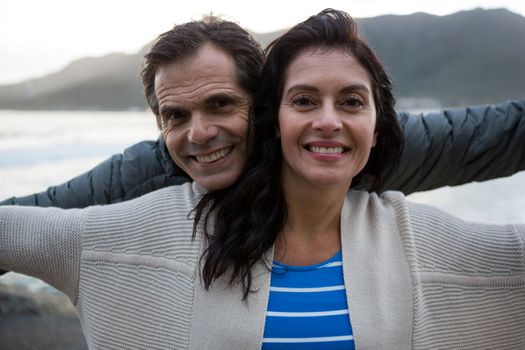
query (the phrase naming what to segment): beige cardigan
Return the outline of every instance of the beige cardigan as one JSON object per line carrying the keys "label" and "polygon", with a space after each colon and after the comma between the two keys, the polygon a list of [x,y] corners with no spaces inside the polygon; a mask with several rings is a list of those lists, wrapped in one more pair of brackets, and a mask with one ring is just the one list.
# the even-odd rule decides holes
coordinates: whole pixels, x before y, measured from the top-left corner
{"label": "beige cardigan", "polygon": [[[271,250],[255,267],[253,285],[256,291],[244,303],[240,286],[229,287],[224,280],[217,281],[208,292],[200,284],[198,262],[204,246],[201,230],[192,240],[192,219],[187,217],[203,191],[196,184],[165,188],[128,202],[79,210],[65,210],[50,208],[0,207],[0,267],[39,277],[66,293],[78,308],[85,336],[91,349],[260,349],[269,290],[270,275],[267,263],[273,259]],[[407,203],[401,193],[388,192],[380,196],[364,192],[350,191],[345,199],[341,223],[344,277],[356,349],[525,349],[525,227],[468,224],[430,207]]]}

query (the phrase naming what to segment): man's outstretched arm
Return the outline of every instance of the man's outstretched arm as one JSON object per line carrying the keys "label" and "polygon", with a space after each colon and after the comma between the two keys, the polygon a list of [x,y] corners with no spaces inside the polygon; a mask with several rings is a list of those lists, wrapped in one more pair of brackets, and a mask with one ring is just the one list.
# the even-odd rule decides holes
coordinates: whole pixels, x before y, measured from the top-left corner
{"label": "man's outstretched arm", "polygon": [[404,149],[399,164],[386,180],[383,190],[399,190],[407,194],[418,191],[423,191],[445,186],[453,186],[475,181],[482,181],[511,175],[525,169],[525,100],[515,100],[492,105],[447,110],[435,113],[417,114],[400,113],[399,117],[401,122],[405,139]]}
{"label": "man's outstretched arm", "polygon": [[[474,181],[481,181],[510,175],[525,169],[525,100],[516,100],[493,105],[471,107],[420,114],[400,113],[399,118],[404,132],[405,144],[399,165],[386,180],[382,190],[400,190],[407,194],[436,188],[449,185],[458,185]],[[162,138],[156,141],[144,141],[130,147],[121,154],[116,154],[89,171],[61,185],[51,187],[43,192],[27,196],[5,200],[0,205],[16,204],[21,205],[54,206],[65,208],[80,208],[96,204],[108,204],[131,199],[160,188],[171,185],[181,184],[189,180],[183,172],[176,167],[165,148]]]}
{"label": "man's outstretched arm", "polygon": [[13,197],[0,202],[0,205],[16,205],[69,208],[83,208],[91,205],[115,203],[135,198],[147,193],[163,187],[185,183],[190,179],[174,164],[165,148],[162,137],[155,141],[143,141],[128,148],[121,154],[115,154],[90,170],[60,185],[50,187],[45,191],[22,197]]}

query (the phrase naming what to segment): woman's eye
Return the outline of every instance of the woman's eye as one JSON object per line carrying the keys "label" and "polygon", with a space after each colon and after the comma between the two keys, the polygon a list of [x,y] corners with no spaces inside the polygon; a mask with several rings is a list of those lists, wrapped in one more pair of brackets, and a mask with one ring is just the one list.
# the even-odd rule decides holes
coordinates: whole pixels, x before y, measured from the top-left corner
{"label": "woman's eye", "polygon": [[303,96],[299,96],[292,101],[293,105],[295,105],[301,107],[308,107],[314,104],[312,100],[310,98]]}
{"label": "woman's eye", "polygon": [[346,106],[355,108],[358,107],[363,107],[364,105],[364,103],[362,99],[357,97],[350,97],[346,99],[345,99],[343,103]]}

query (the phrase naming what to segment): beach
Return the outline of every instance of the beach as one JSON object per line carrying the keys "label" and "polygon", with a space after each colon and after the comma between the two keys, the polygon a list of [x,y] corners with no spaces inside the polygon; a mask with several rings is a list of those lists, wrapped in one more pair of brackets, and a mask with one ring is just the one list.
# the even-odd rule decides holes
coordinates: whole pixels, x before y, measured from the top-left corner
{"label": "beach", "polygon": [[75,309],[67,297],[60,293],[31,292],[27,288],[15,287],[3,283],[0,277],[0,350],[40,350],[44,349],[63,350],[83,350],[87,348],[78,317]]}

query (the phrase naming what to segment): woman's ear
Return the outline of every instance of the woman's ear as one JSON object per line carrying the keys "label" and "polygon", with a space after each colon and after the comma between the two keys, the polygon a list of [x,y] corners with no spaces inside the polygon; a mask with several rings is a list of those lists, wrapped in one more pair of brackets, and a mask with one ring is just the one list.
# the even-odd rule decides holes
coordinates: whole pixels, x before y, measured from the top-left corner
{"label": "woman's ear", "polygon": [[375,147],[377,143],[377,137],[378,133],[377,131],[375,132],[374,133],[372,147]]}

